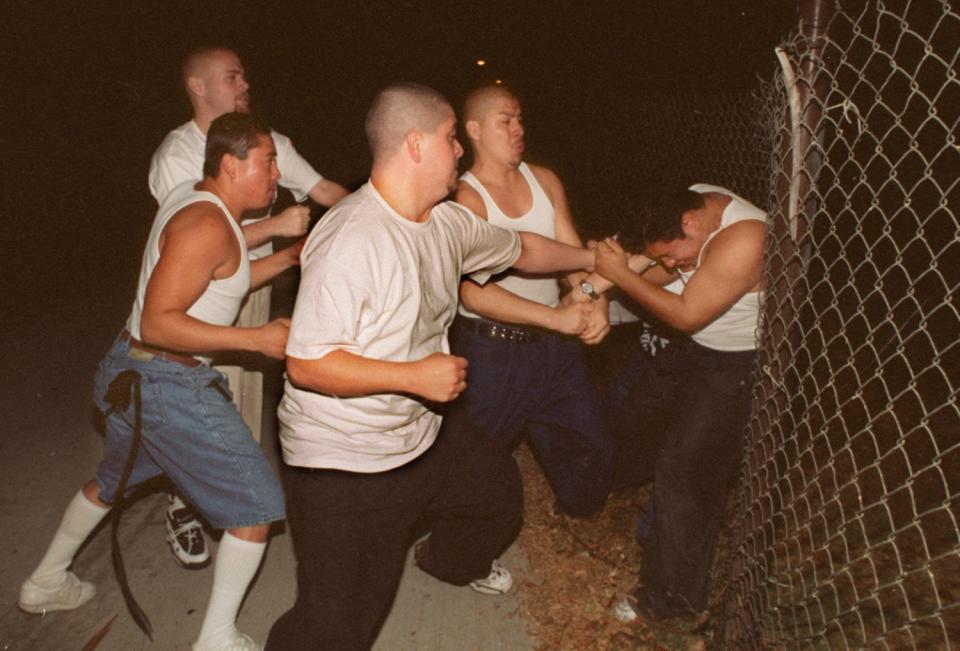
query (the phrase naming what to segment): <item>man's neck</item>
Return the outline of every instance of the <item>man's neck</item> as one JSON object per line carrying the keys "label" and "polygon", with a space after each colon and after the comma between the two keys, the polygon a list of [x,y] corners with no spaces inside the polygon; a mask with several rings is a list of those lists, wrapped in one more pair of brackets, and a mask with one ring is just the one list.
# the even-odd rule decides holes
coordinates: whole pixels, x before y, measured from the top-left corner
{"label": "man's neck", "polygon": [[506,185],[522,175],[520,171],[520,161],[515,165],[492,160],[481,155],[476,157],[475,161],[470,171],[475,177],[483,182],[487,182],[500,185]]}
{"label": "man's neck", "polygon": [[237,202],[218,181],[217,179],[209,177],[205,177],[195,185],[195,190],[208,192],[217,196],[227,208],[231,218],[239,224],[243,215],[247,209],[241,206]]}
{"label": "man's neck", "polygon": [[213,116],[204,111],[195,109],[193,121],[202,133],[206,136],[212,122],[217,116]]}
{"label": "man's neck", "polygon": [[422,223],[428,221],[430,212],[437,202],[425,200],[417,189],[416,183],[402,176],[374,168],[371,173],[370,182],[375,190],[388,205],[403,218],[416,223]]}

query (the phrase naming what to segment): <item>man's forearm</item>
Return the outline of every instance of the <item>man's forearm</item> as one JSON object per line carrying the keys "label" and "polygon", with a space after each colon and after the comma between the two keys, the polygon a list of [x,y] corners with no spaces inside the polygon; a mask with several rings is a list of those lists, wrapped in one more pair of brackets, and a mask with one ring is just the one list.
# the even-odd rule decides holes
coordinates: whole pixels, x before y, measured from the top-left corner
{"label": "man's forearm", "polygon": [[330,207],[337,203],[341,199],[348,194],[346,188],[335,182],[325,179],[320,179],[309,192],[310,198],[319,205]]}
{"label": "man's forearm", "polygon": [[215,325],[190,317],[185,312],[171,311],[155,313],[145,312],[141,320],[141,340],[149,345],[168,350],[189,353],[199,353],[225,351],[259,351],[253,328],[245,328]]}
{"label": "man's forearm", "polygon": [[270,240],[275,236],[276,224],[273,217],[269,217],[243,225],[242,229],[245,241],[248,248],[254,248]]}
{"label": "man's forearm", "polygon": [[546,305],[519,296],[491,282],[481,286],[469,280],[461,282],[460,291],[461,301],[467,308],[483,317],[504,323],[533,326],[553,329],[552,321],[555,313],[554,309]]}
{"label": "man's forearm", "polygon": [[519,232],[522,248],[519,257],[512,267],[516,269],[528,273],[548,273],[592,269],[594,259],[593,252],[589,250],[564,244],[548,238],[529,232]]}
{"label": "man's forearm", "polygon": [[252,261],[250,265],[251,271],[251,289],[256,289],[284,271],[297,264],[300,245],[298,244],[290,248],[284,249],[265,257]]}
{"label": "man's forearm", "polygon": [[368,358],[341,350],[335,350],[319,359],[304,359],[293,357],[287,357],[287,372],[290,379],[295,385],[330,395],[346,397],[385,393],[403,393],[412,391],[411,377],[414,362],[393,362]]}

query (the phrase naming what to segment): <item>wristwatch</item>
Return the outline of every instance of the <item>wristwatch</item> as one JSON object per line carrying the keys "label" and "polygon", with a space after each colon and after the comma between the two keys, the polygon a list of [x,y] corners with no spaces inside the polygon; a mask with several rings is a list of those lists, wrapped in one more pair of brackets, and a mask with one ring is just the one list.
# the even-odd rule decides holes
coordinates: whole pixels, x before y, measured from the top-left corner
{"label": "wristwatch", "polygon": [[600,296],[595,290],[593,286],[589,281],[584,279],[580,281],[579,285],[580,289],[583,293],[587,295],[593,300],[599,300]]}

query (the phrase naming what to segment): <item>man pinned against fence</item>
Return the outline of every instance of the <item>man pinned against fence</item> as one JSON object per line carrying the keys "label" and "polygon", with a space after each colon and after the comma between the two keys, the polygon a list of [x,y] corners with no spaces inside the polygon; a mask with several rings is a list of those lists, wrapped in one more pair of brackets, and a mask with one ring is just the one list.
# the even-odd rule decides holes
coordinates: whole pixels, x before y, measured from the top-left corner
{"label": "man pinned against fence", "polygon": [[[623,415],[638,435],[654,442],[646,447],[655,454],[654,481],[655,518],[644,549],[641,585],[635,593],[637,610],[650,620],[703,610],[707,605],[709,569],[717,533],[723,517],[728,485],[740,461],[743,434],[749,418],[754,354],[756,346],[767,214],[727,189],[699,183],[664,199],[643,227],[643,256],[629,256],[614,238],[598,243],[596,272],[623,290],[645,310],[688,337],[676,336],[665,350],[650,359]],[[660,266],[641,274],[631,269],[643,270],[652,260]],[[677,279],[676,293],[662,287]]]}
{"label": "man pinned against fence", "polygon": [[[245,212],[270,205],[279,176],[270,128],[249,116],[231,112],[213,121],[207,138],[203,180],[178,186],[160,206],[145,249],[136,296],[126,327],[101,362],[95,382],[95,402],[107,416],[105,452],[94,477],[73,498],[45,556],[20,590],[19,608],[36,614],[79,607],[95,595],[95,587],[67,570],[79,548],[116,501],[120,479],[129,473],[126,493],[141,482],[164,473],[214,527],[225,529],[216,560],[211,597],[194,651],[221,649],[260,649],[256,643],[236,630],[235,619],[244,595],[264,555],[270,522],[285,518],[282,488],[224,387],[225,378],[209,365],[209,353],[224,350],[246,350],[282,360],[289,328],[289,320],[279,319],[257,328],[231,327],[247,291],[298,263],[299,245],[250,263],[239,221]],[[140,378],[142,400],[125,400],[117,391],[117,376]],[[128,463],[135,435],[143,442]]]}
{"label": "man pinned against fence", "polygon": [[[220,47],[204,47],[191,52],[185,60],[182,69],[182,83],[193,110],[193,118],[169,133],[152,156],[149,173],[149,189],[156,200],[161,203],[175,187],[185,182],[198,181],[203,177],[204,148],[210,123],[225,113],[234,111],[245,113],[250,111],[249,85],[241,62],[236,52]],[[298,202],[308,197],[320,205],[331,206],[348,193],[342,186],[322,176],[297,152],[289,138],[274,131],[271,135],[277,150],[277,165],[281,173],[279,185],[290,190]],[[165,519],[168,542],[177,561],[188,568],[205,566],[209,557],[201,524],[178,496],[171,494]],[[252,260],[272,252],[270,240],[279,237],[298,237],[306,233],[310,212],[306,205],[294,205],[274,215],[261,219],[243,219],[243,232]],[[260,436],[263,377],[261,371],[219,366],[230,377],[238,408],[258,441]],[[237,325],[257,327],[268,322],[270,309],[270,286],[265,286],[250,294],[240,312]],[[269,205],[252,214],[269,214]]]}
{"label": "man pinned against fence", "polygon": [[381,91],[367,115],[366,130],[374,161],[369,183],[339,203],[311,234],[304,249],[304,263],[287,352],[288,380],[279,411],[290,528],[297,559],[298,596],[294,607],[273,624],[267,648],[288,651],[321,647],[343,651],[367,649],[373,644],[396,592],[415,525],[422,516],[431,524],[431,536],[416,548],[419,568],[442,580],[499,595],[511,588],[510,574],[495,561],[513,540],[522,522],[522,489],[515,461],[473,428],[458,408],[444,409],[467,388],[467,361],[448,353],[447,331],[456,313],[460,276],[468,273],[480,282],[511,266],[533,273],[548,273],[591,266],[593,253],[532,234],[508,231],[487,224],[456,203],[443,201],[457,184],[457,163],[463,151],[456,137],[455,115],[446,99],[432,88],[403,83]]}

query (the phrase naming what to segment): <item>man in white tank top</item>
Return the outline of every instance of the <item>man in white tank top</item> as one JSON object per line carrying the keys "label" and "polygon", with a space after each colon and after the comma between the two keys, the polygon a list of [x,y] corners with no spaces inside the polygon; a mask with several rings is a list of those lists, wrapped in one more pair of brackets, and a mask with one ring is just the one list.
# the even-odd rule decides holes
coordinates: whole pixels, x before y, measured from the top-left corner
{"label": "man in white tank top", "polygon": [[[218,552],[211,595],[194,651],[260,649],[259,645],[236,629],[235,620],[242,600],[264,554],[270,523],[285,518],[283,494],[277,479],[230,398],[224,376],[208,365],[209,354],[221,350],[244,350],[283,360],[290,320],[279,319],[257,328],[232,327],[242,300],[249,289],[298,263],[299,245],[250,263],[238,219],[246,212],[271,204],[279,175],[269,128],[247,115],[230,112],[212,123],[204,178],[194,186],[180,185],[161,205],[145,248],[136,297],[125,328],[100,364],[95,383],[95,402],[105,417],[105,452],[94,477],[74,496],[47,551],[36,570],[22,585],[18,605],[25,612],[36,614],[78,608],[95,595],[95,587],[67,570],[78,550],[115,503],[125,482],[125,497],[140,483],[163,474],[214,527],[225,530]],[[171,648],[160,628],[156,641],[162,648]],[[134,459],[129,459],[139,430],[140,439]],[[144,579],[134,572],[130,577],[135,586]]]}
{"label": "man in white tank top", "polygon": [[766,229],[766,213],[723,187],[699,184],[665,197],[643,225],[643,254],[630,256],[614,238],[598,243],[595,285],[602,291],[614,283],[651,314],[679,332],[669,345],[638,372],[638,383],[619,420],[641,442],[649,457],[626,460],[639,465],[653,462],[655,518],[644,548],[641,585],[634,594],[636,609],[649,620],[702,611],[707,605],[709,572],[715,540],[722,521],[728,488],[741,459],[742,439],[749,417],[752,391],[752,367],[756,345]]}
{"label": "man in white tank top", "polygon": [[[149,189],[159,204],[181,183],[201,180],[207,131],[211,122],[225,112],[249,112],[249,87],[241,61],[235,52],[225,48],[208,47],[193,51],[186,57],[182,69],[184,91],[193,109],[193,118],[169,133],[152,156],[149,173]],[[321,176],[300,156],[286,136],[273,131],[272,135],[277,151],[277,164],[281,174],[280,185],[290,190],[298,202],[309,197],[322,206],[330,206],[346,195],[346,190],[338,184]],[[165,513],[167,540],[178,563],[187,568],[203,567],[207,563],[209,555],[201,523],[179,497],[170,493],[170,504]],[[260,220],[245,220],[242,231],[254,258],[271,253],[270,240],[275,237],[298,237],[305,234],[309,219],[309,208],[304,205],[294,205],[275,215]],[[230,377],[235,401],[257,440],[260,439],[263,372],[232,366],[219,368]],[[268,321],[270,306],[270,286],[265,286],[252,293],[242,308],[238,325],[259,327]]]}
{"label": "man in white tank top", "polygon": [[[507,449],[525,432],[565,512],[577,516],[588,516],[601,509],[609,488],[615,448],[586,365],[580,341],[573,334],[590,343],[598,343],[609,330],[606,300],[580,281],[586,274],[569,275],[578,302],[560,306],[557,275],[532,276],[514,273],[499,276],[497,281],[481,286],[469,280],[462,282],[460,315],[452,339],[453,350],[471,361],[471,383],[463,398],[471,420],[497,444]],[[456,199],[489,223],[510,230],[532,232],[575,246],[581,246],[569,209],[562,183],[551,170],[522,162],[524,147],[521,105],[513,93],[501,85],[481,87],[467,96],[464,125],[474,153],[474,164],[459,182]]]}

